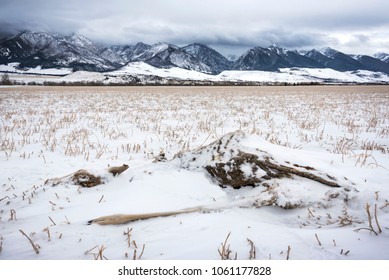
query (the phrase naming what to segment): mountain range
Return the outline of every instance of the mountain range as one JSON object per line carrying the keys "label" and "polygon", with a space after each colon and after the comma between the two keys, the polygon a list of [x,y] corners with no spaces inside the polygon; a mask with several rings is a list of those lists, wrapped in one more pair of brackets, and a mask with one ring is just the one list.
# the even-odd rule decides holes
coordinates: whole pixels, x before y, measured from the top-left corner
{"label": "mountain range", "polygon": [[282,68],[328,68],[340,71],[367,70],[389,74],[389,54],[379,53],[373,56],[363,55],[349,55],[328,47],[318,50],[314,49],[305,51],[289,50],[275,46],[263,47],[254,47],[237,58],[229,59],[210,47],[203,44],[195,43],[182,47],[167,43],[159,43],[152,45],[145,44],[140,42],[135,45],[120,45],[106,46],[96,43],[81,35],[74,34],[66,36],[41,32],[26,31],[16,35],[0,39],[0,65],[12,63],[18,63],[19,69],[25,69],[37,67],[46,68],[69,68],[73,71],[80,70],[102,72],[116,70],[132,62],[143,62],[157,68],[171,68],[175,67],[210,74],[218,74],[226,70],[247,70],[278,71]]}

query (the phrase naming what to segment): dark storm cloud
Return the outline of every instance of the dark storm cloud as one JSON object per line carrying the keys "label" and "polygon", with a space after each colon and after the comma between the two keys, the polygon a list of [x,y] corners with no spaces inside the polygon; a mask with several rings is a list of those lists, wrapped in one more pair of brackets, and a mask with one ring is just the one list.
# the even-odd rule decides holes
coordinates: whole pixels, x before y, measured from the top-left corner
{"label": "dark storm cloud", "polygon": [[1,25],[0,32],[0,38],[2,38],[13,34],[18,32],[19,30],[12,24],[8,22],[4,21],[3,22],[0,18],[0,27]]}
{"label": "dark storm cloud", "polygon": [[0,0],[0,35],[6,35],[23,30],[33,30],[66,33],[79,33],[99,42],[112,43],[126,43],[133,44],[139,41],[150,43],[165,41],[181,45],[193,42],[199,42],[216,46],[227,51],[247,49],[257,45],[266,46],[273,44],[289,48],[308,48],[328,45],[349,52],[360,52],[388,51],[389,39],[389,18],[387,14],[389,7],[389,0],[350,1],[329,0],[325,1],[311,0],[242,0],[238,1],[220,0],[199,1],[189,0],[144,0],[140,1],[130,0],[69,0],[65,1],[51,0]]}

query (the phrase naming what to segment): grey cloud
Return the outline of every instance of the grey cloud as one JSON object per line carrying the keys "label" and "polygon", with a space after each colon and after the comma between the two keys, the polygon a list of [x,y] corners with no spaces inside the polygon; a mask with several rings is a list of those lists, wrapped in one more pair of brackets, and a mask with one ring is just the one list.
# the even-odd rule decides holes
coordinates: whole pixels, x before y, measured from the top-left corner
{"label": "grey cloud", "polygon": [[[381,50],[389,47],[389,38],[382,30],[389,30],[389,18],[387,14],[389,7],[389,1],[385,0],[358,1],[352,0],[328,0],[324,2],[309,0],[242,0],[238,1],[220,0],[205,1],[191,0],[144,0],[140,1],[114,0],[66,0],[0,0],[0,35],[14,33],[25,29],[64,33],[79,33],[102,43],[135,43],[139,41],[150,43],[165,41],[181,45],[194,42],[199,42],[223,48],[230,51],[246,49],[259,45],[266,46],[274,43],[286,48],[306,48],[329,45],[335,48],[340,47],[351,49],[353,42],[368,42],[367,46],[373,53],[376,44]],[[343,34],[356,38],[347,40],[342,39]],[[365,38],[358,37],[361,33]]]}

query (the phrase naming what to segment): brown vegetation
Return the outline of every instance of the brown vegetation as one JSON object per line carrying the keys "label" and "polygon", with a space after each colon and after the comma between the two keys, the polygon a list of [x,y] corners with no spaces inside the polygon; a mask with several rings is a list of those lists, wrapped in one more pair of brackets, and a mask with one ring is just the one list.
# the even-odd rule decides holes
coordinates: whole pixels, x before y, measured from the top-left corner
{"label": "brown vegetation", "polygon": [[[328,179],[309,172],[315,168],[296,165],[295,166],[304,168],[308,171],[299,170],[295,168],[271,162],[271,158],[266,157],[263,161],[256,155],[244,152],[240,152],[237,156],[231,158],[229,161],[216,163],[215,166],[206,165],[205,169],[223,186],[230,186],[237,189],[246,186],[253,186],[266,180],[277,178],[291,178],[293,175],[306,178],[323,184],[332,187],[341,187],[331,176],[327,175]],[[252,173],[255,174],[260,169],[266,172],[266,175],[259,177],[254,175],[248,177],[242,170],[242,165],[244,165],[249,164],[252,168]]]}
{"label": "brown vegetation", "polygon": [[80,170],[76,172],[75,172],[71,178],[74,184],[84,187],[91,188],[89,187],[94,187],[103,183],[102,180],[103,179],[99,176],[96,176],[92,174],[85,170]]}

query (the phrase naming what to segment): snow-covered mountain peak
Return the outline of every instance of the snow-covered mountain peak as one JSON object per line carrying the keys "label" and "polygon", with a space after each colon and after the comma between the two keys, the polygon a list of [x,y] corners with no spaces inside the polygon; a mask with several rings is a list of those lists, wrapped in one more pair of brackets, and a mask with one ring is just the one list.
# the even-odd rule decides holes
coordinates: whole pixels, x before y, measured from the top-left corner
{"label": "snow-covered mountain peak", "polygon": [[266,48],[260,46],[254,47],[246,52],[238,58],[228,59],[212,48],[202,43],[195,43],[182,47],[166,42],[162,42],[152,45],[147,45],[141,42],[134,45],[116,45],[108,47],[98,44],[79,34],[63,35],[51,33],[26,31],[17,35],[5,38],[0,40],[0,65],[6,65],[10,63],[18,63],[19,67],[27,69],[39,67],[43,69],[54,68],[69,68],[75,71],[79,70],[90,71],[102,71],[115,70],[131,62],[138,62],[142,61],[152,66],[163,69],[178,67],[183,69],[215,74],[228,70],[254,70],[277,71],[283,68],[299,67],[306,68],[329,68],[341,71],[348,71],[365,70],[389,73],[389,55],[385,53],[376,54],[375,58],[364,55],[348,55],[328,47],[318,50],[313,50],[305,52],[287,49],[274,44]]}
{"label": "snow-covered mountain peak", "polygon": [[212,48],[204,44],[198,43],[193,43],[189,45],[182,48],[181,49],[185,52],[191,55],[206,66],[206,72],[210,72],[216,74],[217,74],[223,71],[231,68],[232,64],[228,59]]}
{"label": "snow-covered mountain peak", "polygon": [[228,54],[226,58],[230,61],[233,62],[237,60],[238,58],[238,56],[234,54],[230,54],[229,56]]}
{"label": "snow-covered mountain peak", "polygon": [[152,46],[150,50],[154,51],[155,53],[159,53],[164,51],[170,48],[171,49],[178,49],[180,48],[172,44],[165,42],[160,42]]}
{"label": "snow-covered mountain peak", "polygon": [[321,54],[322,54],[330,58],[332,58],[338,53],[340,52],[332,48],[328,47],[325,47],[318,50]]}
{"label": "snow-covered mountain peak", "polygon": [[27,44],[34,46],[36,48],[41,48],[49,44],[54,40],[56,40],[57,39],[50,34],[43,32],[38,32],[26,31],[19,35],[20,39]]}
{"label": "snow-covered mountain peak", "polygon": [[84,36],[73,33],[67,39],[72,43],[81,46],[89,45],[93,44],[91,40],[90,40]]}
{"label": "snow-covered mountain peak", "polygon": [[295,50],[295,52],[301,55],[305,56],[309,51],[307,50]]}
{"label": "snow-covered mountain peak", "polygon": [[375,54],[374,53],[374,57],[378,59],[387,63],[389,63],[389,55],[388,53],[380,52]]}
{"label": "snow-covered mountain peak", "polygon": [[287,54],[288,50],[285,49],[281,47],[279,47],[275,44],[272,45],[267,48],[268,49],[276,53],[279,55],[283,55]]}
{"label": "snow-covered mountain peak", "polygon": [[136,43],[134,47],[137,48],[146,48],[144,49],[149,48],[152,46],[146,44],[142,42],[137,42],[139,43]]}
{"label": "snow-covered mountain peak", "polygon": [[191,53],[196,53],[203,49],[208,48],[210,48],[204,44],[198,43],[193,43],[189,45],[188,45],[182,49],[185,49],[186,52]]}
{"label": "snow-covered mountain peak", "polygon": [[349,54],[350,57],[356,60],[358,60],[364,55],[353,54]]}

